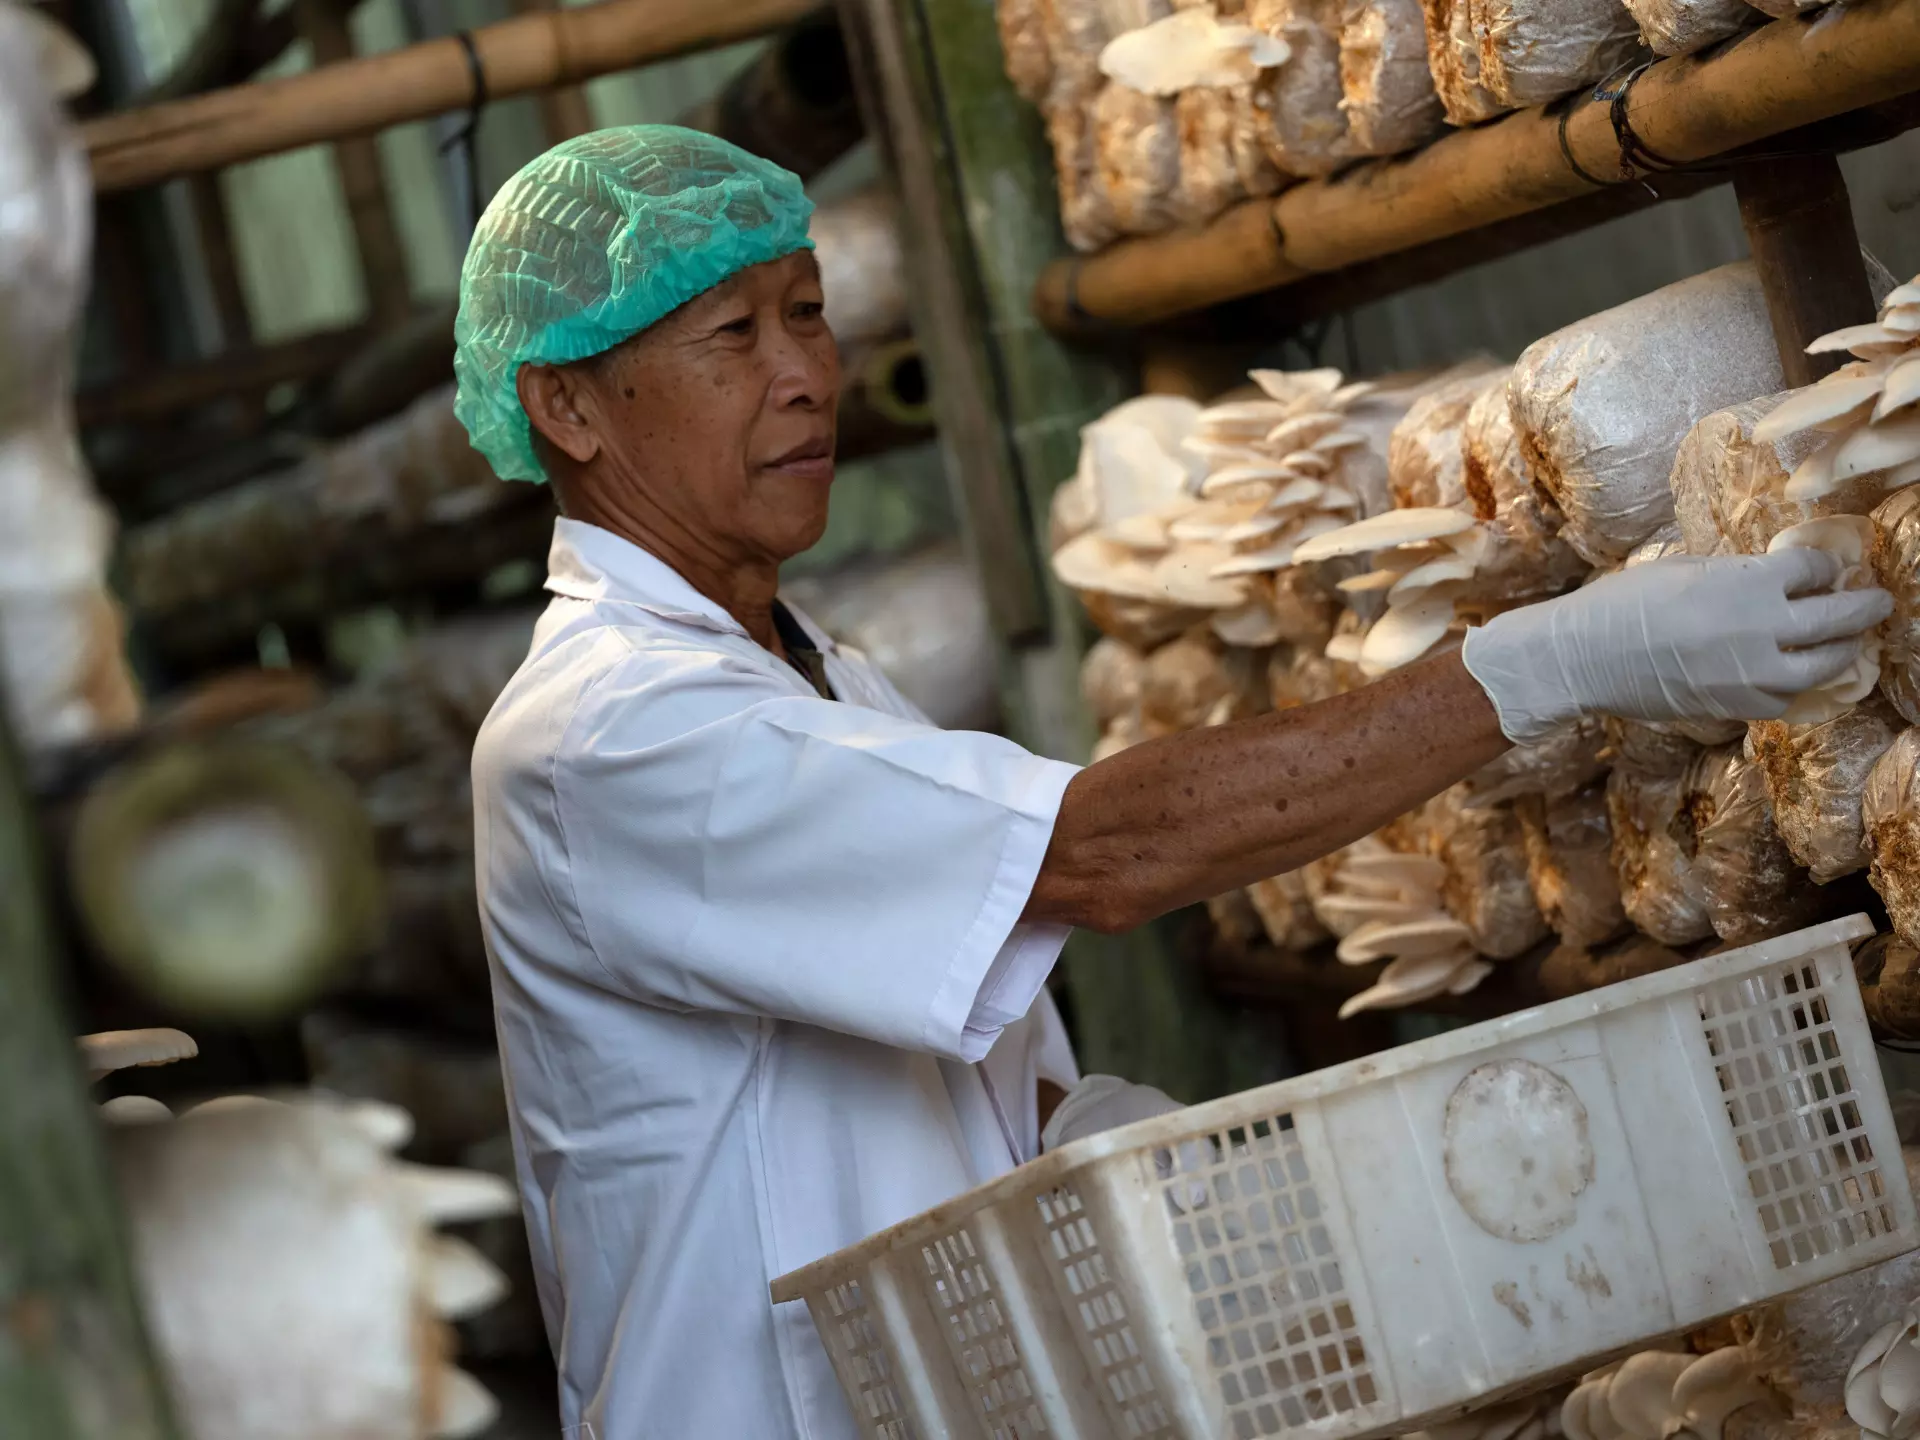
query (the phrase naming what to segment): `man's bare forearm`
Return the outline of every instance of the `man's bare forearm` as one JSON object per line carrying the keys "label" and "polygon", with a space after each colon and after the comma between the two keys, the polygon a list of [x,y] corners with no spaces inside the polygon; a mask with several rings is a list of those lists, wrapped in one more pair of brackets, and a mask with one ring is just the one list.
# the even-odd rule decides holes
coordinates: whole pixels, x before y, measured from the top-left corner
{"label": "man's bare forearm", "polygon": [[1133,927],[1167,911],[1300,866],[1369,833],[1476,770],[1508,747],[1491,704],[1455,653],[1414,664],[1360,690],[1308,706],[1143,743],[1086,769],[1069,784],[1024,918],[1111,932]]}

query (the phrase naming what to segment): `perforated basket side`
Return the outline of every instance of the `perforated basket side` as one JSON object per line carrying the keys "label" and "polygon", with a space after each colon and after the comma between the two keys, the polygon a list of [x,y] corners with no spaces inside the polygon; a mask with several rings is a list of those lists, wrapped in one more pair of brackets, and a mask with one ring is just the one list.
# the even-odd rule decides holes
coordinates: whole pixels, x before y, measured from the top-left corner
{"label": "perforated basket side", "polygon": [[[1302,1430],[1322,1435],[1355,1433],[1393,1419],[1392,1400],[1378,1370],[1384,1352],[1356,1269],[1331,1166],[1316,1174],[1317,1116],[1265,1113],[1164,1146],[1106,1158],[1039,1198],[1064,1293],[1078,1309],[1089,1366],[1101,1375],[1116,1434],[1140,1440],[1189,1435],[1248,1440]],[[1295,1118],[1306,1119],[1316,1138],[1310,1143]]]}
{"label": "perforated basket side", "polygon": [[1137,1278],[1126,1273],[1124,1223],[1107,1204],[1096,1167],[1089,1167],[1056,1186],[1044,1189],[1032,1197],[1040,1251],[1045,1258],[1063,1310],[1116,1440],[1184,1440],[1204,1434],[1204,1429],[1176,1424],[1179,1409],[1173,1357],[1148,1353],[1156,1338]]}
{"label": "perforated basket side", "polygon": [[[1857,1262],[1848,1253],[1912,1229],[1899,1152],[1884,1119],[1886,1104],[1856,989],[1834,967],[1848,963],[1844,948],[1801,957],[1699,987],[1693,998],[1742,1171],[1749,1213],[1768,1261],[1778,1272],[1839,1272]],[[1810,1284],[1823,1274],[1796,1275],[1788,1284]]]}
{"label": "perforated basket side", "polygon": [[987,1205],[964,1215],[923,1240],[918,1250],[929,1308],[942,1322],[955,1371],[971,1395],[987,1440],[1034,1440],[1044,1436],[1065,1440],[1103,1440],[1111,1431],[1053,1288],[1030,1225],[1020,1223],[1033,1211],[1030,1196],[1021,1196],[1003,1205]]}
{"label": "perforated basket side", "polygon": [[806,1297],[809,1311],[862,1433],[872,1440],[918,1440],[895,1382],[897,1362],[884,1341],[880,1320],[869,1303],[860,1277],[850,1277]]}

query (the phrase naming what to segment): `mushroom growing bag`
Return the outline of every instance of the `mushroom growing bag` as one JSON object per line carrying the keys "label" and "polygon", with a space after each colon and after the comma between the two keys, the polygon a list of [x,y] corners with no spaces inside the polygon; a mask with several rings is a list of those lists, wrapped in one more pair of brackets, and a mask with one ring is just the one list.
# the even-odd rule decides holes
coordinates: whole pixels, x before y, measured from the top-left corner
{"label": "mushroom growing bag", "polygon": [[1782,388],[1783,377],[1762,289],[1751,262],[1740,262],[1671,285],[1560,330],[1528,347],[1514,368],[1508,391],[1513,419],[1532,479],[1552,497],[1565,517],[1564,538],[1592,564],[1615,564],[1675,516],[1669,478],[1679,446],[1699,416]]}

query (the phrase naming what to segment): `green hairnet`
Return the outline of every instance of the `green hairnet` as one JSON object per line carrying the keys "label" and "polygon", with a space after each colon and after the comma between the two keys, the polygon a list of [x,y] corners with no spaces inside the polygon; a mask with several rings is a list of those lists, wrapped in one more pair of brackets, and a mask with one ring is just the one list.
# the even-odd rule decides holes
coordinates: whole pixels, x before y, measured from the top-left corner
{"label": "green hairnet", "polygon": [[743,268],[813,246],[806,233],[812,206],[797,175],[713,136],[673,126],[637,125],[591,132],[555,147],[527,164],[495,196],[478,222],[462,270],[455,336],[456,414],[501,479],[547,479],[531,444],[530,424],[517,398],[516,375],[522,363],[565,363],[607,351]]}

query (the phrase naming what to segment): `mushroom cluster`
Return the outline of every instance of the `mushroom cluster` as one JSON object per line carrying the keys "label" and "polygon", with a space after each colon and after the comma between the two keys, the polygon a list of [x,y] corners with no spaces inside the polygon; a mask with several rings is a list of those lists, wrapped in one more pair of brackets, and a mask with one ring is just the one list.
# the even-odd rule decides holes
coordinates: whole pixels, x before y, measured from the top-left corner
{"label": "mushroom cluster", "polygon": [[472,1246],[435,1228],[507,1213],[518,1203],[511,1187],[493,1175],[408,1165],[393,1157],[413,1133],[410,1117],[393,1106],[308,1095],[287,1102],[234,1096],[197,1106],[172,1123],[116,1126],[112,1145],[154,1338],[184,1420],[200,1440],[457,1440],[485,1431],[497,1414],[497,1404],[477,1382],[451,1364],[452,1322],[485,1311],[505,1294],[506,1278]]}
{"label": "mushroom cluster", "polygon": [[1699,1355],[1683,1351],[1646,1350],[1584,1377],[1562,1406],[1561,1425],[1568,1440],[1666,1440],[1683,1433],[1695,1440],[1721,1440],[1729,1416],[1750,1405],[1778,1405],[1773,1394],[1759,1378],[1756,1358],[1744,1347],[1728,1346]]}
{"label": "mushroom cluster", "polygon": [[1808,354],[1851,353],[1855,358],[1811,386],[1795,393],[1753,427],[1755,441],[1779,440],[1806,430],[1820,430],[1826,438],[1792,473],[1786,492],[1789,499],[1810,500],[1828,495],[1854,477],[1877,476],[1887,490],[1920,480],[1920,349],[1920,278],[1892,290],[1881,304],[1876,321],[1833,331],[1808,345]]}
{"label": "mushroom cluster", "polygon": [[1910,1306],[1903,1315],[1875,1332],[1862,1347],[1848,1371],[1845,1390],[1846,1414],[1861,1427],[1862,1440],[1895,1440],[1910,1435],[1920,1424],[1920,1307]]}
{"label": "mushroom cluster", "polygon": [[[1426,375],[1353,382],[1337,371],[1265,372],[1210,406],[1170,395],[1133,399],[1086,427],[1077,474],[1055,494],[1053,568],[1104,633],[1082,672],[1103,758],[1144,739],[1326,699],[1445,648],[1501,610],[1567,591],[1603,568],[1653,563],[1669,555],[1819,548],[1840,557],[1843,586],[1885,584],[1898,603],[1882,634],[1862,637],[1850,670],[1765,724],[1589,721],[1507,753],[1418,812],[1295,875],[1271,877],[1216,908],[1249,933],[1257,923],[1274,946],[1377,969],[1345,1013],[1458,994],[1550,937],[1579,953],[1612,943],[1629,926],[1675,951],[1784,933],[1840,903],[1818,887],[1867,866],[1902,935],[1920,944],[1920,802],[1908,803],[1920,742],[1895,743],[1919,709],[1920,488],[1884,491],[1910,461],[1864,478],[1836,461],[1837,487],[1803,498],[1794,478],[1844,435],[1793,430],[1796,415],[1860,427],[1903,424],[1909,344],[1887,338],[1920,321],[1920,283],[1894,290],[1870,336],[1849,332],[1876,367],[1876,395],[1809,412],[1801,391],[1741,399],[1739,385],[1767,389],[1778,357],[1754,358],[1749,332],[1766,322],[1749,269],[1734,267],[1567,328],[1510,370],[1480,359]],[[1647,386],[1633,316],[1664,309],[1654,338],[1693,321],[1730,342],[1688,397],[1661,396],[1657,415],[1635,409]],[[1591,361],[1578,404],[1548,395],[1547,378]]]}
{"label": "mushroom cluster", "polygon": [[1044,113],[1056,164],[1063,228],[1076,249],[1094,250],[1119,236],[1205,222],[1236,200],[1269,196],[1291,181],[1330,173],[1354,160],[1420,148],[1452,125],[1474,125],[1506,110],[1543,104],[1602,80],[1643,54],[1642,34],[1662,53],[1685,53],[1759,18],[1741,0],[1420,0],[995,0],[1005,69],[1017,92]]}
{"label": "mushroom cluster", "polygon": [[1840,559],[1842,588],[1879,584],[1894,596],[1894,613],[1876,632],[1858,637],[1853,663],[1838,679],[1794,698],[1784,716],[1749,726],[1745,748],[1764,778],[1770,816],[1798,869],[1751,892],[1786,885],[1813,905],[1819,887],[1866,867],[1899,935],[1920,941],[1920,827],[1905,798],[1913,742],[1902,727],[1920,721],[1920,674],[1915,668],[1920,631],[1920,433],[1920,279],[1890,288],[1873,321],[1823,335],[1807,348],[1814,354],[1850,353],[1853,358],[1814,385],[1733,405],[1699,420],[1680,447],[1671,476],[1674,509],[1687,552],[1747,554],[1798,547],[1820,548]]}
{"label": "mushroom cluster", "polygon": [[1348,998],[1339,1009],[1341,1019],[1369,1009],[1408,1005],[1444,994],[1462,995],[1476,986],[1492,970],[1475,953],[1467,927],[1447,913],[1440,900],[1447,867],[1432,856],[1396,852],[1371,836],[1339,853],[1324,871],[1312,903],[1316,916],[1340,938],[1335,953],[1342,964],[1357,965],[1383,960],[1388,962],[1374,985]]}

